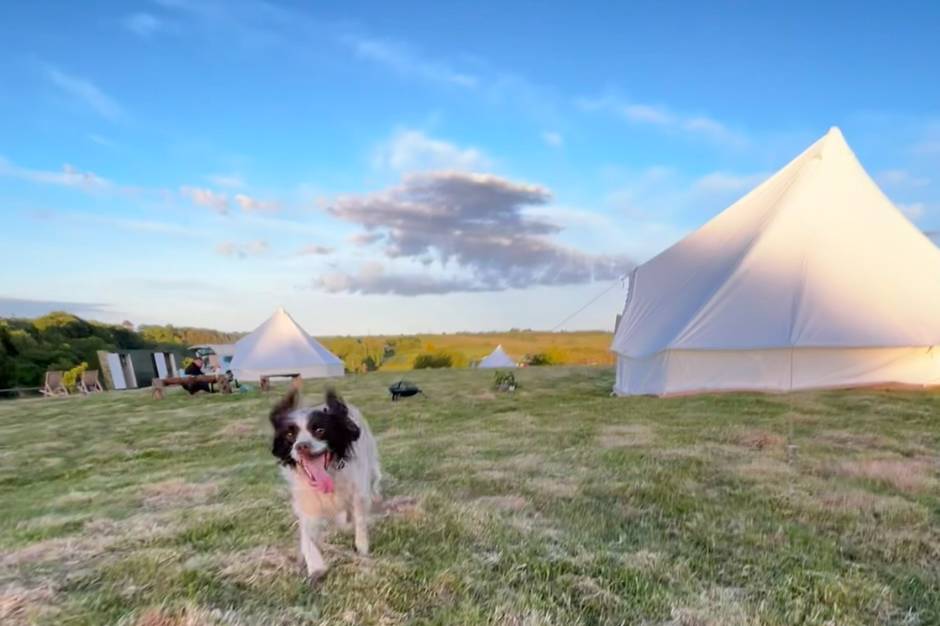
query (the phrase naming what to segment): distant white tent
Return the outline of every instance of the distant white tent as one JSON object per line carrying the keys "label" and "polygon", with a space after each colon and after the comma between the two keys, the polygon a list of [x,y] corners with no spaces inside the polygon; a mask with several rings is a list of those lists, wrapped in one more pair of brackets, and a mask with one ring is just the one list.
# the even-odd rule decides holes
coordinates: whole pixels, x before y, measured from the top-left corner
{"label": "distant white tent", "polygon": [[342,361],[305,332],[283,308],[279,308],[272,316],[251,333],[238,341],[235,345],[231,368],[236,378],[244,380],[256,380],[264,376],[298,374],[305,378],[340,377],[344,375],[344,366]]}
{"label": "distant white tent", "polygon": [[477,367],[482,368],[512,368],[516,367],[516,363],[503,349],[501,345],[498,345],[488,356],[481,360]]}
{"label": "distant white tent", "polygon": [[716,390],[784,390],[894,383],[920,385],[940,384],[940,355],[934,348],[940,341],[940,250],[895,207],[863,169],[838,129],[834,129],[761,185],[693,233],[638,268],[632,274],[628,298],[611,349],[618,354],[615,390],[618,394],[669,394]]}

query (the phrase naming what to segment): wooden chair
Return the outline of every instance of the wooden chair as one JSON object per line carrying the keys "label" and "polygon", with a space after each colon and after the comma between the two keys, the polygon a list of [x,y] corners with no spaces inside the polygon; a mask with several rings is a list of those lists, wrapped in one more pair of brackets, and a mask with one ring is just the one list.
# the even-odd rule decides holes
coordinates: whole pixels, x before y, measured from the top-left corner
{"label": "wooden chair", "polygon": [[77,383],[77,387],[83,394],[87,395],[91,393],[102,392],[103,388],[99,380],[99,374],[98,370],[85,370],[82,374]]}
{"label": "wooden chair", "polygon": [[47,397],[64,396],[68,396],[69,393],[63,382],[64,377],[62,371],[46,371],[43,387],[40,389],[40,393]]}

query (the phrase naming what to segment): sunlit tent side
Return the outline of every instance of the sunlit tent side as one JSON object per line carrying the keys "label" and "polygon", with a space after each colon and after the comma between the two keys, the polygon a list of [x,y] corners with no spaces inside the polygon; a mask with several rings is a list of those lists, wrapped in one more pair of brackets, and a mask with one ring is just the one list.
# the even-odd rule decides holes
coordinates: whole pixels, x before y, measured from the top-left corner
{"label": "sunlit tent side", "polygon": [[251,333],[236,342],[230,368],[238,380],[259,380],[263,377],[298,374],[304,378],[340,377],[344,375],[344,365],[342,361],[304,331],[283,308],[279,308],[272,316]]}
{"label": "sunlit tent side", "polygon": [[515,368],[517,363],[506,353],[501,345],[498,345],[490,354],[480,361],[478,365],[479,368]]}
{"label": "sunlit tent side", "polygon": [[616,394],[672,394],[722,390],[756,390],[773,391],[882,384],[929,385],[940,384],[940,356],[934,346],[940,342],[940,250],[893,205],[864,170],[836,127],[794,160],[719,215],[633,272],[626,304],[611,347],[617,355]]}

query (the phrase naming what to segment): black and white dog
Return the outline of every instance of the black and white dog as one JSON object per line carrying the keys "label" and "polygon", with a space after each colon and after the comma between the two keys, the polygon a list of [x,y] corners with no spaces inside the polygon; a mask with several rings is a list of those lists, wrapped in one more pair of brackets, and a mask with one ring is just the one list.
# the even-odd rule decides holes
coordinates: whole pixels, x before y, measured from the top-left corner
{"label": "black and white dog", "polygon": [[301,407],[298,389],[292,386],[290,392],[272,409],[270,417],[274,432],[272,452],[280,461],[282,473],[290,486],[294,511],[299,521],[301,552],[306,563],[308,575],[315,581],[325,574],[327,567],[320,550],[319,541],[324,526],[331,520],[346,528],[351,517],[355,534],[355,547],[364,556],[369,552],[368,517],[373,500],[378,500],[381,474],[376,443],[365,420],[357,408],[343,403],[333,390],[328,390],[323,404],[311,407]]}

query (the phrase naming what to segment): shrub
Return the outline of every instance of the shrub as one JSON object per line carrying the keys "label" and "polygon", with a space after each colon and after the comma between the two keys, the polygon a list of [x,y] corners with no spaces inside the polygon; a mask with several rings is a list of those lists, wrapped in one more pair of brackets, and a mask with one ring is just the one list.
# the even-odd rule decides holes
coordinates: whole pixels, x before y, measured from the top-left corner
{"label": "shrub", "polygon": [[550,354],[543,352],[527,355],[526,360],[527,364],[531,366],[540,366],[553,365],[554,363]]}
{"label": "shrub", "polygon": [[70,392],[74,392],[77,387],[77,383],[83,373],[88,369],[88,362],[82,362],[81,364],[72,368],[67,370],[63,375],[63,383]]}
{"label": "shrub", "polygon": [[519,387],[518,383],[517,383],[513,372],[496,371],[494,374],[494,388],[503,391],[513,391]]}
{"label": "shrub", "polygon": [[413,366],[414,369],[426,369],[449,368],[453,366],[454,359],[449,353],[443,352],[438,352],[434,353],[427,353],[419,355],[414,359]]}

